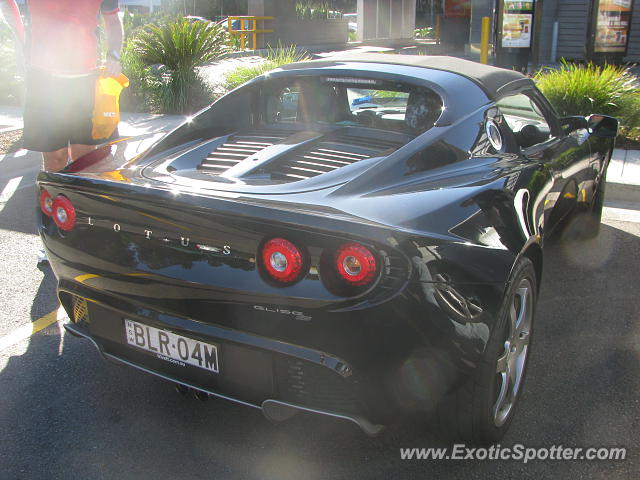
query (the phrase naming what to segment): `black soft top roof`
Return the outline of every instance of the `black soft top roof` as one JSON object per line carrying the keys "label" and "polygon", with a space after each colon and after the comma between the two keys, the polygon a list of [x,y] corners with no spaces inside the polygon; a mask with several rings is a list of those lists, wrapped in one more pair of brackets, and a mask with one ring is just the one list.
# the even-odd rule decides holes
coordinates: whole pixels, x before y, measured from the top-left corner
{"label": "black soft top roof", "polygon": [[489,98],[495,99],[500,88],[512,82],[520,80],[531,81],[528,77],[516,71],[490,66],[454,57],[441,56],[406,55],[371,53],[347,53],[338,54],[324,59],[285,65],[284,69],[298,68],[315,64],[339,61],[370,63],[380,63],[405,66],[419,67],[449,72],[460,75],[474,82],[483,89]]}

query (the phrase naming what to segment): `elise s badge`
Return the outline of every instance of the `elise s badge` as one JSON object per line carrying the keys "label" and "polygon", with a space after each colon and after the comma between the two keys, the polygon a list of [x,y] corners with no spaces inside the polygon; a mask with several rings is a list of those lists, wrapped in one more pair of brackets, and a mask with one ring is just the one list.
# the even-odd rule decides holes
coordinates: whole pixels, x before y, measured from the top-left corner
{"label": "elise s badge", "polygon": [[274,308],[259,305],[255,305],[252,307],[256,310],[266,312],[274,313],[282,315],[293,316],[295,320],[308,321],[312,320],[312,317],[304,314],[303,312],[286,309]]}

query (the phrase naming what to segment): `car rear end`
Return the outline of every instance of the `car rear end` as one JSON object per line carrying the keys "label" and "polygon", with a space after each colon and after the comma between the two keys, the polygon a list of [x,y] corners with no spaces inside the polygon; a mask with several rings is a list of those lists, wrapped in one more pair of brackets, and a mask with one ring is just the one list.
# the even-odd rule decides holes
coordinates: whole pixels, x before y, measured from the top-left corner
{"label": "car rear end", "polygon": [[382,421],[390,415],[393,396],[387,385],[389,377],[403,360],[403,356],[421,342],[396,316],[407,300],[399,300],[412,270],[406,257],[388,243],[389,231],[333,212],[292,205],[195,195],[131,184],[86,178],[72,174],[42,174],[39,180],[42,212],[41,236],[58,280],[60,300],[70,317],[69,331],[91,339],[104,355],[176,382],[258,407],[268,400],[339,414]]}
{"label": "car rear end", "polygon": [[[407,170],[430,137],[445,134],[435,123],[457,113],[455,105],[445,110],[440,96],[417,77],[405,82],[413,67],[402,68],[402,78],[386,74],[387,67],[364,64],[357,71],[334,69],[321,75],[295,75],[282,71],[230,93],[143,153],[130,157],[123,142],[109,151],[80,159],[62,173],[42,173],[39,178],[42,218],[41,234],[58,282],[60,301],[70,316],[69,332],[91,339],[105,356],[190,387],[263,409],[271,418],[284,418],[294,409],[308,410],[351,419],[372,434],[401,411],[432,409],[480,360],[513,257],[505,249],[476,245],[450,232],[448,227],[479,218],[469,199],[482,188],[482,182],[465,189],[432,188],[426,196],[419,188],[372,194],[369,188],[391,178],[411,179]],[[437,72],[433,75],[457,81],[457,76]],[[480,104],[487,98],[469,95],[469,100]]]}

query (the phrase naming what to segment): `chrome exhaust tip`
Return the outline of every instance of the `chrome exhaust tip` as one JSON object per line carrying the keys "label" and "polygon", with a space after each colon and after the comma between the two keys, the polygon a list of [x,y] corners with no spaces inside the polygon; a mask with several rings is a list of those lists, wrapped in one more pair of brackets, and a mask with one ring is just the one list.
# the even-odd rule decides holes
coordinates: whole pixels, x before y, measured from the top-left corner
{"label": "chrome exhaust tip", "polygon": [[185,385],[176,383],[175,386],[175,391],[183,396],[184,396],[188,395],[191,390],[191,388],[186,386]]}
{"label": "chrome exhaust tip", "polygon": [[203,402],[207,401],[209,397],[209,393],[200,390],[192,389],[192,391],[194,398],[202,402]]}

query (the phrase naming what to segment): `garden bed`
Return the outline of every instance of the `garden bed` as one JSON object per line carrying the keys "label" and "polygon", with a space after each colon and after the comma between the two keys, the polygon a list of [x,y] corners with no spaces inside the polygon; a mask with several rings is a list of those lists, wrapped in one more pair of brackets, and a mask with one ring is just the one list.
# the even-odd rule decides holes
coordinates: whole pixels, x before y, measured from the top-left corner
{"label": "garden bed", "polygon": [[18,150],[22,147],[22,129],[18,129],[7,132],[0,133],[0,154],[4,155],[5,154],[14,152]]}

